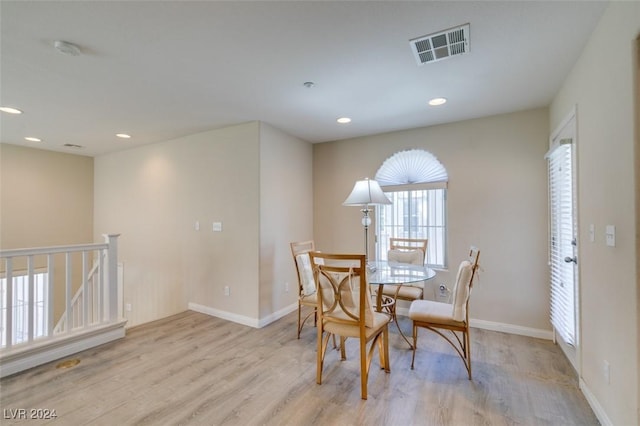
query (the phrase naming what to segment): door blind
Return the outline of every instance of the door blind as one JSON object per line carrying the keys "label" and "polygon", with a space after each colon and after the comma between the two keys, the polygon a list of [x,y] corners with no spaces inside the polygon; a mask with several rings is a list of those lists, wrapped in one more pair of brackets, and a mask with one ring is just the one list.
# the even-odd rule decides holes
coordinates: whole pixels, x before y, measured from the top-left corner
{"label": "door blind", "polygon": [[575,235],[574,224],[573,199],[572,146],[570,139],[565,139],[548,155],[549,177],[550,233],[550,243],[551,301],[550,312],[551,322],[557,332],[568,345],[575,345],[575,307],[574,262],[565,262],[565,258],[574,258]]}

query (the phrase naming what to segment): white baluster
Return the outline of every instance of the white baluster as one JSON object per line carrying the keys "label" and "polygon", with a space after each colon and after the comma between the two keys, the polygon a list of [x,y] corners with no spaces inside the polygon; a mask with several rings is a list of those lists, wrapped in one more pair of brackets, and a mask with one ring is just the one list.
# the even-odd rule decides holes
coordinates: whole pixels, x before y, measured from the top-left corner
{"label": "white baluster", "polygon": [[6,302],[7,306],[5,330],[6,348],[10,348],[13,343],[13,274],[13,258],[7,258],[6,263]]}
{"label": "white baluster", "polygon": [[28,268],[28,294],[27,317],[26,319],[28,331],[28,342],[33,341],[34,335],[34,319],[35,297],[34,274],[33,255],[29,255],[27,259]]}

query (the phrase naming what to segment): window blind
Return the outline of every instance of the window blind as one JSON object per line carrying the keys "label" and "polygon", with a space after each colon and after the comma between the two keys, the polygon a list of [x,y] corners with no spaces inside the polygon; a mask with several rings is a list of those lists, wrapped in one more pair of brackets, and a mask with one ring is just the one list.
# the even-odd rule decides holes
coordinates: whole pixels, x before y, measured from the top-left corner
{"label": "window blind", "polygon": [[431,267],[446,268],[446,189],[438,189],[388,192],[384,187],[385,193],[393,204],[376,206],[376,211],[377,259],[386,260],[389,247],[389,241],[390,237],[428,239],[426,258],[426,264]]}
{"label": "window blind", "polygon": [[575,345],[576,341],[574,262],[565,262],[566,257],[574,258],[575,236],[573,202],[572,143],[570,139],[563,139],[548,155],[550,223],[549,251],[551,300],[550,312],[551,322],[557,332],[568,345]]}

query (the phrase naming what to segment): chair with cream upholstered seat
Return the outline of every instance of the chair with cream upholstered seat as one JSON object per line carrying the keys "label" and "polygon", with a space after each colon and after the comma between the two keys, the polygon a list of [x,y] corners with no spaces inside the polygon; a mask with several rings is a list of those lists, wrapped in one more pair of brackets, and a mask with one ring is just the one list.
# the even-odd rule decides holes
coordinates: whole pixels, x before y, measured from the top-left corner
{"label": "chair with cream upholstered seat", "polygon": [[[297,337],[299,340],[301,331],[307,319],[314,314],[314,325],[317,320],[316,310],[317,306],[317,295],[314,277],[309,256],[309,252],[314,251],[315,249],[314,241],[310,240],[301,242],[291,242],[290,246],[296,268],[299,287]],[[307,307],[313,310],[308,313],[302,318],[303,307]]]}
{"label": "chair with cream upholstered seat", "polygon": [[[390,238],[390,244],[387,258],[389,262],[394,262],[418,265],[424,265],[428,240],[424,239],[394,238]],[[424,284],[413,283],[412,285],[385,285],[383,289],[383,296],[390,297],[397,301],[398,300],[412,301],[423,298]]]}
{"label": "chair with cream upholstered seat", "polygon": [[445,339],[456,351],[461,358],[468,373],[469,380],[472,379],[471,359],[469,329],[469,305],[470,295],[478,266],[480,252],[477,248],[471,247],[468,260],[464,260],[460,263],[453,292],[453,303],[451,304],[428,300],[417,300],[412,302],[409,313],[409,317],[413,323],[413,351],[411,368],[413,369],[417,347],[418,327],[425,328],[436,333]]}
{"label": "chair with cream upholstered seat", "polygon": [[317,383],[321,384],[325,356],[330,336],[341,336],[341,359],[346,360],[345,342],[346,338],[355,338],[359,340],[361,387],[361,399],[367,399],[367,386],[370,367],[376,344],[378,348],[381,366],[388,373],[390,369],[388,341],[388,324],[391,318],[387,313],[375,312],[367,279],[366,255],[352,254],[331,254],[316,252],[309,253],[314,274],[318,296],[317,315]]}

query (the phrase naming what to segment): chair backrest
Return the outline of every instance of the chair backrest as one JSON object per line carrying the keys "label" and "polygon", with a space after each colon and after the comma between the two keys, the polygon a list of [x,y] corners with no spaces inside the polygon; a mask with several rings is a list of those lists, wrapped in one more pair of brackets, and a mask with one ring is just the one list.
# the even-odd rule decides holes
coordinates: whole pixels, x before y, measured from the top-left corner
{"label": "chair backrest", "polygon": [[314,241],[310,240],[309,241],[297,242],[291,242],[290,245],[297,273],[299,286],[299,295],[310,295],[316,293],[316,286],[313,274],[309,253],[315,250]]}
{"label": "chair backrest", "polygon": [[471,290],[478,266],[480,251],[475,246],[471,246],[468,259],[462,261],[459,267],[453,292],[453,312],[452,314],[455,321],[464,321],[468,323],[468,308]]}
{"label": "chair backrest", "polygon": [[417,264],[422,265],[425,261],[428,239],[391,238],[390,237],[390,242],[388,254],[388,260],[403,263]]}
{"label": "chair backrest", "polygon": [[370,289],[367,280],[365,255],[355,254],[335,254],[316,252],[309,252],[318,294],[318,312],[320,317],[327,321],[351,325],[358,325],[362,327],[373,327],[374,312]]}

